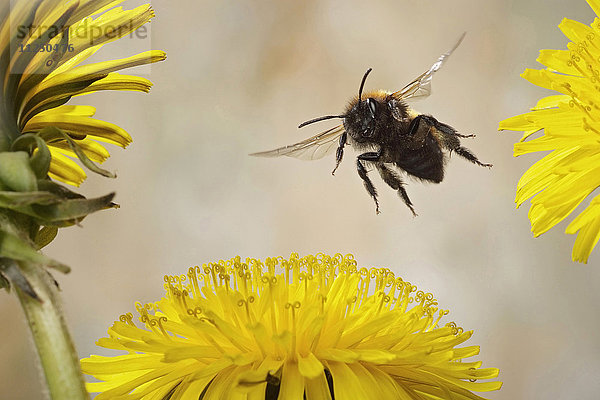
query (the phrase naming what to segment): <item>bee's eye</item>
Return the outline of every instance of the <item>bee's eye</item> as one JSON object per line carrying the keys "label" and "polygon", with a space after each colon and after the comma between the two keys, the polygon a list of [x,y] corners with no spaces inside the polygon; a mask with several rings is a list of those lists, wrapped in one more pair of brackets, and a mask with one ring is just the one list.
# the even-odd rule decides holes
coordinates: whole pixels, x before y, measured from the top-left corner
{"label": "bee's eye", "polygon": [[367,104],[369,108],[372,118],[375,118],[376,112],[377,103],[374,99],[370,98],[369,97],[366,101]]}

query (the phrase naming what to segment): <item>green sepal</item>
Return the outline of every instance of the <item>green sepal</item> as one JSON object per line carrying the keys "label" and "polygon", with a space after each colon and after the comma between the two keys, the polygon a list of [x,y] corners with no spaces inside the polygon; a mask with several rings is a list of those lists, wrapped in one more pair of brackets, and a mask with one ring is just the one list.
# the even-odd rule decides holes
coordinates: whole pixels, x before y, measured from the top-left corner
{"label": "green sepal", "polygon": [[33,212],[29,215],[33,216],[40,225],[60,227],[70,226],[81,222],[85,216],[94,212],[115,207],[114,203],[112,203],[115,193],[111,193],[107,195],[91,199],[79,199],[65,200],[57,204],[45,205],[32,205],[29,209]]}
{"label": "green sepal", "polygon": [[57,140],[63,140],[67,142],[69,146],[84,166],[91,171],[103,176],[111,178],[116,178],[116,175],[99,167],[91,160],[88,157],[80,146],[66,133],[61,129],[51,126],[53,127],[46,127],[37,134],[48,143]]}
{"label": "green sepal", "polygon": [[26,152],[18,151],[16,152],[4,152],[0,153],[0,181],[10,189],[19,192],[28,192],[37,190],[37,178],[31,166],[29,159],[29,154]]}
{"label": "green sepal", "polygon": [[[0,191],[0,208],[8,209],[25,216],[32,217],[37,225],[45,225],[51,228],[71,226],[80,222],[88,214],[101,210],[111,208],[118,208],[118,205],[112,202],[115,193],[92,199],[87,199],[83,196],[47,179],[37,181],[40,191],[30,192],[22,192]],[[36,228],[32,235],[38,232]]]}
{"label": "green sepal", "polygon": [[[70,197],[65,197],[49,192],[35,192],[34,195],[40,194],[39,201],[35,201],[35,196],[30,196],[28,205],[24,199],[23,204],[17,205],[8,203],[0,206],[31,217],[39,225],[55,227],[65,227],[74,225],[82,221],[85,216],[94,212],[110,208],[116,208],[119,206],[111,202],[115,194],[114,192],[97,198],[89,199],[79,195],[73,198],[71,193],[65,193]],[[12,193],[10,192],[0,192],[0,202],[2,199],[2,193]]]}
{"label": "green sepal", "polygon": [[[22,273],[17,263],[13,260],[2,258],[0,261],[0,274],[6,281],[8,285],[4,286],[9,291],[12,284],[20,289],[25,293],[36,300],[40,300],[39,297],[27,279]],[[0,282],[0,286],[2,285]]]}
{"label": "green sepal", "polygon": [[[38,135],[32,133],[28,133],[20,136],[12,143],[12,151],[25,151],[31,154],[30,161],[31,166],[37,178],[42,179],[46,177],[48,173],[52,157],[50,151],[47,146],[45,141]],[[37,148],[37,151],[33,151]]]}
{"label": "green sepal", "polygon": [[35,236],[34,241],[38,249],[41,249],[46,246],[54,240],[58,232],[58,228],[54,227],[44,226],[39,230]]}
{"label": "green sepal", "polygon": [[27,261],[43,265],[54,268],[64,273],[68,273],[71,268],[40,253],[26,241],[10,233],[0,230],[0,257],[3,257],[19,261]]}
{"label": "green sepal", "polygon": [[0,208],[6,208],[18,211],[20,208],[35,204],[46,205],[59,203],[62,199],[58,196],[50,192],[35,191],[33,192],[22,192],[0,191]]}

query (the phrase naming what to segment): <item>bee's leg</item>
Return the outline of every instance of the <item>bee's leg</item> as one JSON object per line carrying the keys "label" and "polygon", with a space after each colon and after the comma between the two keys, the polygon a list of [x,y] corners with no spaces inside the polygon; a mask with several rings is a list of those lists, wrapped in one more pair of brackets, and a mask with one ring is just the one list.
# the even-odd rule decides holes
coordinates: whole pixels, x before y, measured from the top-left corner
{"label": "bee's leg", "polygon": [[450,150],[453,150],[457,154],[462,157],[474,163],[483,167],[486,167],[491,168],[493,165],[489,163],[484,163],[480,162],[476,156],[468,149],[464,147],[460,146]]}
{"label": "bee's leg", "polygon": [[474,137],[474,135],[461,135],[452,127],[446,124],[441,123],[431,116],[424,116],[426,121],[434,127],[440,134],[440,141],[442,145],[451,152],[453,151],[460,156],[478,165],[485,167],[492,167],[492,164],[482,163],[478,159],[470,150],[460,145],[459,137]]}
{"label": "bee's leg", "polygon": [[365,161],[376,162],[380,160],[381,154],[380,152],[368,152],[362,154],[357,157],[357,167],[358,173],[362,180],[366,189],[371,196],[374,200],[376,205],[376,213],[379,214],[379,204],[377,198],[377,193],[375,188],[367,174],[367,171],[362,162]]}
{"label": "bee's leg", "polygon": [[398,174],[394,171],[385,166],[383,163],[378,163],[377,166],[380,175],[386,184],[388,184],[392,189],[397,190],[398,193],[413,214],[415,218],[417,215],[413,207],[413,205],[404,187],[404,183]]}
{"label": "bee's leg", "polygon": [[[430,129],[428,128],[433,125],[428,121],[429,116],[423,115],[419,115],[413,119],[409,125],[408,136],[412,136],[415,143],[424,144],[425,138],[429,133]],[[427,124],[427,129],[419,129],[421,120]]]}
{"label": "bee's leg", "polygon": [[465,135],[460,134],[452,127],[446,124],[442,123],[438,121],[435,118],[431,117],[429,118],[433,121],[433,126],[439,131],[446,135],[459,137],[460,138],[473,138],[477,136],[475,134]]}
{"label": "bee's leg", "polygon": [[335,167],[332,172],[333,176],[335,172],[339,166],[342,160],[344,147],[346,145],[347,139],[347,134],[345,131],[340,137],[339,142],[339,146],[336,151],[336,163]]}
{"label": "bee's leg", "polygon": [[426,116],[421,114],[417,116],[410,122],[408,133],[409,136],[413,136],[416,133],[419,126],[420,121],[426,118]]}
{"label": "bee's leg", "polygon": [[422,122],[429,127],[433,127],[439,131],[446,136],[454,136],[458,137],[465,138],[475,137],[475,135],[463,135],[458,133],[455,129],[448,125],[437,121],[434,117],[430,115],[420,114],[412,120],[409,126],[409,135],[418,135],[414,137],[418,137],[423,135],[423,132],[427,133],[430,132],[422,129],[419,133],[419,123]]}

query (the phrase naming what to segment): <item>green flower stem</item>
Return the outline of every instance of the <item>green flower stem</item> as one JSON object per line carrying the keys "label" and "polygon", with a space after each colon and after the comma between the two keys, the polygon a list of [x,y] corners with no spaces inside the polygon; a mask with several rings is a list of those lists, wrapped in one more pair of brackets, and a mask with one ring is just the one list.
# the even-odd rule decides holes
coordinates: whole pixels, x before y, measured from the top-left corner
{"label": "green flower stem", "polygon": [[89,398],[79,366],[79,360],[65,321],[56,284],[50,275],[40,265],[24,262],[20,263],[22,273],[26,277],[40,299],[35,299],[15,287],[32,332],[44,372],[52,400],[88,400]]}

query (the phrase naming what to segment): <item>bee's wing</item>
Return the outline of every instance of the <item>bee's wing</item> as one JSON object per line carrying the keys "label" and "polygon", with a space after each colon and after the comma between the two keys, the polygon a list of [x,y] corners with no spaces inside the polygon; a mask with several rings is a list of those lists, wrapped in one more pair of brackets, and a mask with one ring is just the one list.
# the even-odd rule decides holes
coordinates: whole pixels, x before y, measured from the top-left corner
{"label": "bee's wing", "polygon": [[444,62],[460,44],[466,35],[465,31],[461,36],[453,48],[440,56],[436,62],[426,71],[399,91],[392,93],[392,96],[400,100],[404,100],[428,97],[431,93],[431,82],[433,74],[440,69]]}
{"label": "bee's wing", "polygon": [[251,156],[268,157],[288,156],[304,160],[313,160],[322,158],[338,146],[338,138],[343,134],[344,130],[343,125],[339,125],[312,137],[298,143],[279,148],[274,150],[250,154]]}

